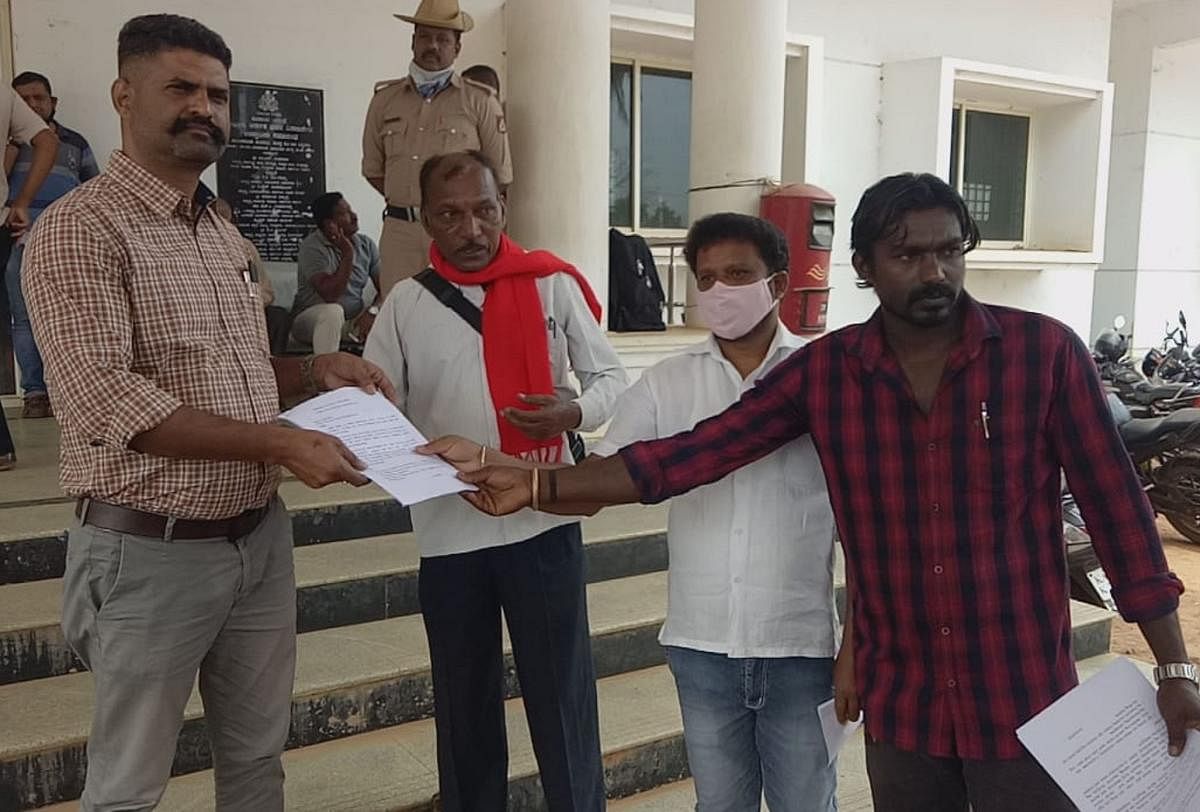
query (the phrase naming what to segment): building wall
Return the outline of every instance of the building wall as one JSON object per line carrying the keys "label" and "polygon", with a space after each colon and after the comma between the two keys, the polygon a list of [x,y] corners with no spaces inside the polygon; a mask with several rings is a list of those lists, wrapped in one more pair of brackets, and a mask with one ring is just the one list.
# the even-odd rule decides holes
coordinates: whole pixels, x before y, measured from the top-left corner
{"label": "building wall", "polygon": [[[116,44],[119,28],[128,19],[142,13],[169,12],[195,17],[224,36],[234,55],[231,79],[316,88],[324,90],[327,186],[344,193],[359,213],[363,232],[378,238],[382,200],[360,174],[362,125],[375,81],[406,75],[411,56],[411,26],[391,16],[397,11],[408,11],[417,4],[390,0],[358,0],[339,4],[277,0],[206,0],[202,2],[118,0],[11,0],[16,72],[33,69],[49,76],[59,99],[60,121],[86,135],[102,164],[120,141],[119,123],[111,105],[109,90],[116,73]],[[504,78],[502,0],[471,0],[469,7],[477,28],[464,37],[460,67],[482,62],[495,66]],[[205,177],[215,188],[215,171]]]}
{"label": "building wall", "polygon": [[1200,318],[1200,307],[1188,303],[1200,303],[1200,240],[1194,224],[1200,221],[1200,108],[1194,88],[1196,75],[1200,75],[1200,4],[1190,0],[1160,0],[1148,3],[1119,0],[1112,24],[1110,78],[1116,86],[1106,257],[1097,278],[1092,333],[1100,332],[1119,313],[1132,320],[1134,347],[1145,348],[1160,342],[1166,321],[1174,324],[1180,306],[1195,320]]}
{"label": "building wall", "polygon": [[[225,35],[235,53],[234,79],[320,87],[325,90],[328,186],[344,191],[360,212],[365,232],[377,235],[379,199],[359,176],[361,123],[375,80],[403,75],[409,60],[408,26],[391,18],[392,12],[416,4],[365,0],[337,5],[277,0],[210,0],[205,3],[162,0],[154,4],[127,0],[86,3],[81,0],[12,0],[16,68],[44,71],[54,79],[64,122],[85,132],[101,156],[118,144],[117,123],[108,100],[108,87],[115,73],[115,36],[123,20],[137,13],[165,10],[194,15]],[[901,4],[877,0],[836,3],[790,0],[789,32],[822,37],[825,47],[821,162],[807,179],[829,189],[839,200],[829,325],[837,326],[862,318],[875,306],[872,293],[854,289],[848,246],[849,217],[862,191],[879,177],[881,66],[886,62],[936,56],[954,56],[1095,79],[1107,76],[1111,0],[1013,0],[1009,2],[921,0]],[[1090,322],[1092,271],[1087,267],[1066,266],[1039,272],[973,271],[968,287],[1007,303],[1048,311],[1086,333]],[[460,67],[481,60],[504,72],[505,25],[502,0],[468,0],[465,4],[477,20],[476,30],[465,37]],[[691,14],[692,0],[633,0],[632,7]],[[595,267],[599,258],[573,257],[583,267]]]}

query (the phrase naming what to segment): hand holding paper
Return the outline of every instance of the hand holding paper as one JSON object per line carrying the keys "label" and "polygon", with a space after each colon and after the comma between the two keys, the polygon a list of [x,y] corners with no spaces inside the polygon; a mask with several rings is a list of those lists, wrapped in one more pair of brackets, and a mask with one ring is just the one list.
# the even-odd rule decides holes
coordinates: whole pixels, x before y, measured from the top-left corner
{"label": "hand holding paper", "polygon": [[827,764],[832,765],[838,753],[849,739],[859,730],[863,723],[863,717],[861,711],[857,718],[844,724],[838,721],[835,700],[831,699],[818,706],[817,710],[825,740],[828,757]]}
{"label": "hand holding paper", "polygon": [[358,388],[346,387],[316,397],[284,413],[281,418],[301,428],[323,432],[337,438],[367,466],[363,473],[403,504],[411,505],[431,498],[475,489],[457,478],[455,468],[439,458],[416,454],[413,449],[427,441],[408,419],[380,392],[370,395]]}
{"label": "hand holding paper", "polygon": [[1166,726],[1157,709],[1155,689],[1129,660],[1120,659],[1058,700],[1017,730],[1017,737],[1083,812],[1104,812],[1120,810],[1200,810],[1200,732],[1188,730],[1186,746],[1179,757],[1168,756]]}

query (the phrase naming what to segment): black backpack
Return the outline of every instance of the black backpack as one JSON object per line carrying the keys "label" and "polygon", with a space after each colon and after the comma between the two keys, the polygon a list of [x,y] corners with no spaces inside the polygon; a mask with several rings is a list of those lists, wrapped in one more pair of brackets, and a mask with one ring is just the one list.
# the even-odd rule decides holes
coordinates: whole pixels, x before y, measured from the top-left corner
{"label": "black backpack", "polygon": [[665,297],[653,257],[645,240],[639,235],[625,235],[616,229],[609,229],[609,266],[608,329],[615,332],[662,331],[666,329],[662,316]]}

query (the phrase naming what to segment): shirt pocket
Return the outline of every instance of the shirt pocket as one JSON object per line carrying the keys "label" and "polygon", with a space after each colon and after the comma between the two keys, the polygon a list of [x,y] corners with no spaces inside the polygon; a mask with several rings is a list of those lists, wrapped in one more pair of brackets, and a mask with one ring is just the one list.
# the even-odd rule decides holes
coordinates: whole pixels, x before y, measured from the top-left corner
{"label": "shirt pocket", "polygon": [[400,159],[410,152],[405,145],[408,129],[408,121],[400,117],[385,119],[381,125],[380,140],[383,145],[386,161],[390,163]]}
{"label": "shirt pocket", "polygon": [[1015,420],[999,418],[990,414],[986,419],[977,413],[970,420],[966,460],[966,474],[967,490],[975,494],[989,494],[991,498],[1005,503],[1027,497],[1027,479],[1033,472],[1034,458],[1032,442]]}
{"label": "shirt pocket", "polygon": [[560,381],[567,381],[567,374],[570,364],[567,338],[562,325],[552,316],[548,316],[546,320],[547,338],[547,345],[550,362],[552,381],[557,385]]}
{"label": "shirt pocket", "polygon": [[452,152],[475,148],[479,146],[476,130],[472,121],[467,116],[455,114],[443,116],[439,118],[436,130],[443,152]]}

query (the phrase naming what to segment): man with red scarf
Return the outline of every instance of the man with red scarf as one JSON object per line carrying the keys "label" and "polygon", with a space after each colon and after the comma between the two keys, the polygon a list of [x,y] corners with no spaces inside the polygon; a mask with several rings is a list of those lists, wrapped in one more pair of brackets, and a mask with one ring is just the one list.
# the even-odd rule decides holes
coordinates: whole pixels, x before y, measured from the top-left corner
{"label": "man with red scarf", "polygon": [[[481,152],[459,152],[433,157],[420,173],[422,223],[433,241],[430,271],[397,284],[383,305],[363,355],[380,366],[396,386],[400,407],[426,436],[464,435],[515,457],[547,464],[572,462],[565,432],[596,429],[607,420],[628,379],[600,324],[600,307],[585,278],[573,266],[545,251],[525,251],[505,235],[505,206],[493,167]],[[421,554],[419,592],[432,663],[441,801],[445,810],[492,810],[506,807],[507,775],[501,609],[507,622],[543,789],[550,809],[599,810],[604,808],[604,784],[598,733],[595,682],[588,629],[581,530],[577,521],[526,510],[502,519],[484,516],[454,495],[413,506],[412,516]],[[577,395],[568,374],[573,371],[583,388]]]}

